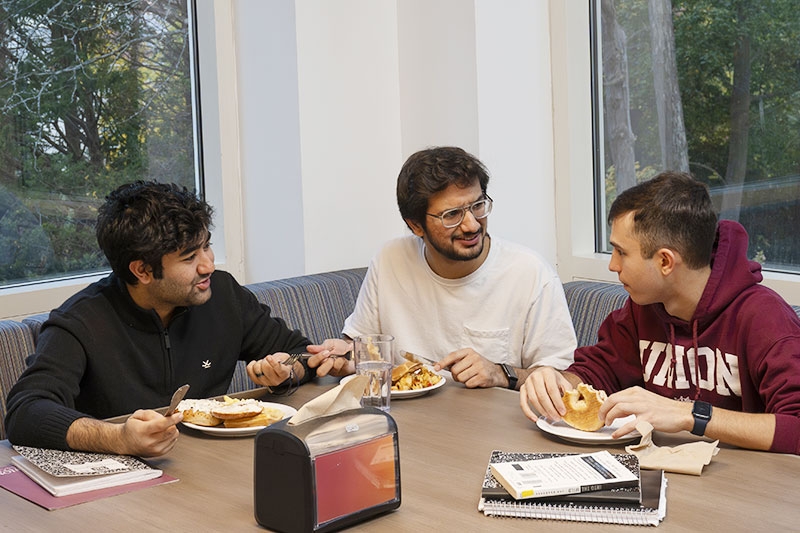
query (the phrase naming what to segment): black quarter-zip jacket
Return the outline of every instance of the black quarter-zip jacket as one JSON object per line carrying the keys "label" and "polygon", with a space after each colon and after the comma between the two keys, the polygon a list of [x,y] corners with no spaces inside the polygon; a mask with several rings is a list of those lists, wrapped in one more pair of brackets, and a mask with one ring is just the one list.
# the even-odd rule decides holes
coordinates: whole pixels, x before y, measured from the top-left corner
{"label": "black quarter-zip jacket", "polygon": [[35,354],[29,357],[28,367],[8,394],[6,424],[8,439],[14,444],[67,450],[66,434],[71,422],[82,417],[107,418],[131,413],[137,409],[155,408],[167,405],[174,390],[185,383],[191,384],[188,397],[203,398],[224,394],[228,389],[237,360],[254,360],[276,352],[299,353],[311,342],[297,330],[291,330],[281,318],[272,316],[270,307],[259,303],[251,292],[239,285],[231,275],[222,271],[215,271],[211,279],[212,297],[205,304],[178,309],[168,326],[164,327],[155,311],[142,309],[133,302],[124,283],[113,274],[85,288],[51,313],[39,334]]}

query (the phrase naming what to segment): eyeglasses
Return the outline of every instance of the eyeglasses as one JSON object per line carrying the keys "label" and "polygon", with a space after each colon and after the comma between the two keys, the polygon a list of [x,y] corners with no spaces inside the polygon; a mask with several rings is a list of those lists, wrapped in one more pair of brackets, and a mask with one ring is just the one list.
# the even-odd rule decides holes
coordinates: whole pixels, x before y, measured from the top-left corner
{"label": "eyeglasses", "polygon": [[463,221],[468,210],[472,213],[475,218],[479,220],[487,217],[491,213],[493,201],[488,195],[483,199],[479,200],[467,206],[448,210],[438,215],[426,213],[429,216],[440,219],[444,228],[453,228],[459,226]]}

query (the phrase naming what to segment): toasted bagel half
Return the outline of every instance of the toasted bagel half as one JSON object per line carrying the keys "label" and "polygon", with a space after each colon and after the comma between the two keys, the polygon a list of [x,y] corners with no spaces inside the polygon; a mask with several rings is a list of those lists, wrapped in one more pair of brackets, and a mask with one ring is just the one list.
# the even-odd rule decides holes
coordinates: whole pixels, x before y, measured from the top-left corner
{"label": "toasted bagel half", "polygon": [[598,414],[600,408],[607,397],[605,391],[600,390],[596,390],[591,386],[580,382],[577,388],[567,392],[561,397],[567,409],[567,413],[562,418],[569,425],[579,430],[591,432],[596,431],[604,426],[604,422],[600,419]]}

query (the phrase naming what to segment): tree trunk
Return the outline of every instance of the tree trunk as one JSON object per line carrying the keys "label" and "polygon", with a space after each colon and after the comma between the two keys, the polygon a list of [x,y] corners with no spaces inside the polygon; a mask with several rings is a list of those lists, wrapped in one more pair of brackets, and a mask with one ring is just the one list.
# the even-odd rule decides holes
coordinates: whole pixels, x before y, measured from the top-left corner
{"label": "tree trunk", "polygon": [[688,147],[686,137],[676,61],[671,0],[649,0],[649,9],[651,36],[651,50],[653,70],[654,87],[663,170],[689,171]]}
{"label": "tree trunk", "polygon": [[630,118],[630,100],[625,32],[617,22],[614,0],[602,0],[601,7],[603,97],[607,138],[613,164],[616,170],[616,191],[621,192],[636,184],[634,145],[635,138],[632,130]]}
{"label": "tree trunk", "polygon": [[[742,189],[747,169],[751,72],[750,58],[751,52],[750,47],[751,41],[749,35],[743,34],[738,37],[734,47],[733,58],[733,82],[730,111],[730,133],[728,161],[725,178],[726,186],[726,191],[723,196],[720,217],[738,221],[741,207]],[[743,26],[745,16],[741,7],[738,9],[738,23]]]}

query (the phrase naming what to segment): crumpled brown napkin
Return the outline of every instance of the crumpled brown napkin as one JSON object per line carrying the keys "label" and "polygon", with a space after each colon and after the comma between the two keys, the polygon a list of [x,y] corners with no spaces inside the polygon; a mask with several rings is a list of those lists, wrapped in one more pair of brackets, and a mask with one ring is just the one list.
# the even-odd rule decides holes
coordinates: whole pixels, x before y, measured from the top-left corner
{"label": "crumpled brown napkin", "polygon": [[696,475],[701,475],[703,467],[710,463],[711,459],[719,452],[717,445],[719,441],[709,442],[704,441],[690,442],[672,447],[660,447],[653,444],[652,439],[653,426],[648,421],[637,421],[636,428],[642,435],[639,444],[626,446],[626,451],[639,457],[640,467],[646,469],[663,470],[669,472]]}
{"label": "crumpled brown napkin", "polygon": [[355,375],[354,377],[304,404],[298,411],[286,424],[297,425],[321,417],[333,415],[347,410],[360,408],[363,394],[370,377],[366,375]]}

